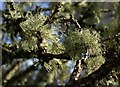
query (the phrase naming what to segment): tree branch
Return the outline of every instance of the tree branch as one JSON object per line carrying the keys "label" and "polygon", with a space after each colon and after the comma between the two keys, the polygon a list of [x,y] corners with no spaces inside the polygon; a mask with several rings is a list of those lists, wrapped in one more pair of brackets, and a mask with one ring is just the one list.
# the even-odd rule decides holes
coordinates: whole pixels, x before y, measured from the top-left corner
{"label": "tree branch", "polygon": [[79,79],[81,72],[82,68],[81,67],[81,60],[77,60],[76,63],[76,64],[72,73],[70,77],[69,82],[64,86],[66,87],[70,87],[68,86],[73,85],[74,86],[76,81]]}
{"label": "tree branch", "polygon": [[97,70],[86,77],[84,78],[79,79],[81,80],[76,81],[76,86],[73,87],[91,87],[96,83],[94,82],[99,81],[108,75],[113,68],[119,66],[116,64],[120,64],[120,59],[119,59],[114,58],[110,60],[105,62],[102,66],[101,64],[101,67]]}
{"label": "tree branch", "polygon": [[77,28],[81,30],[81,27],[77,20],[76,21],[72,14],[70,14],[70,18],[68,19],[64,19],[64,18],[60,21],[63,23],[71,22],[71,23],[75,24]]}
{"label": "tree branch", "polygon": [[81,27],[77,20],[75,20],[75,18],[70,14],[71,23],[72,21],[78,28],[79,29],[81,30]]}
{"label": "tree branch", "polygon": [[[13,59],[22,58],[27,58],[36,57],[37,53],[37,51],[33,50],[29,51],[24,51],[26,50],[21,49],[18,51],[16,47],[12,46],[14,47],[8,47],[2,46],[2,51],[3,55],[1,56],[3,57],[2,62],[3,64],[8,61],[11,61],[9,60],[10,58],[12,62]],[[54,58],[63,59],[68,59],[66,60],[71,59],[68,54],[62,53],[64,54],[56,54],[58,55],[52,54],[47,53],[43,55],[45,56],[50,60]],[[120,33],[116,34],[118,35],[111,36],[105,39],[102,39],[101,42],[102,43],[109,40],[120,37]],[[90,57],[95,57],[98,55],[90,55]],[[41,52],[38,52],[38,53],[40,56]],[[42,42],[38,43],[38,47],[39,45],[39,44]],[[40,39],[38,39],[39,40],[40,42]],[[39,38],[39,36],[37,37]]]}
{"label": "tree branch", "polygon": [[37,67],[33,65],[31,66],[24,71],[23,71],[18,74],[14,76],[9,80],[8,80],[5,82],[1,84],[4,85],[5,87],[9,87],[7,86],[10,85],[14,83],[14,82],[19,80],[23,78],[24,78],[24,76],[28,74],[30,72],[37,69]]}
{"label": "tree branch", "polygon": [[55,14],[59,12],[60,5],[58,3],[55,7],[54,11],[46,20],[43,24],[43,25],[47,25],[45,24],[50,23],[55,15]]}
{"label": "tree branch", "polygon": [[71,60],[70,56],[69,55],[65,53],[59,54],[54,54],[46,53],[44,56],[48,58],[50,60],[52,60],[54,58],[60,59],[64,59]]}
{"label": "tree branch", "polygon": [[6,62],[10,62],[14,60],[14,59],[25,58],[29,59],[30,58],[35,57],[33,56],[37,55],[37,52],[33,50],[29,51],[26,51],[22,49],[19,50],[15,49],[14,51],[14,47],[8,48],[10,47],[2,47],[2,64],[5,64]]}
{"label": "tree branch", "polygon": [[113,39],[120,37],[120,33],[117,34],[113,36],[110,36],[106,38],[101,40],[101,42],[103,42]]}
{"label": "tree branch", "polygon": [[114,50],[116,49],[112,48],[114,49],[111,48],[107,50],[105,54],[106,59],[107,59],[105,63],[101,65],[101,67],[97,70],[86,77],[84,78],[79,78],[79,80],[77,80],[74,84],[73,83],[71,87],[93,87],[96,81],[99,81],[108,75],[112,69],[117,67],[120,66],[120,53]]}
{"label": "tree branch", "polygon": [[45,53],[41,55],[46,58],[41,58],[40,55],[42,54],[38,53],[39,52],[35,50],[27,51],[26,51],[22,49],[18,51],[19,50],[12,50],[15,48],[13,47],[10,48],[4,47],[2,49],[3,56],[2,54],[3,59],[2,57],[2,63],[4,64],[9,61],[13,61],[13,59],[26,58],[28,59],[33,57],[37,57],[37,52],[40,58],[38,59],[42,59],[44,61],[48,61],[54,59],[52,58],[62,59],[71,60],[70,56],[68,54],[64,53],[59,54],[55,54]]}

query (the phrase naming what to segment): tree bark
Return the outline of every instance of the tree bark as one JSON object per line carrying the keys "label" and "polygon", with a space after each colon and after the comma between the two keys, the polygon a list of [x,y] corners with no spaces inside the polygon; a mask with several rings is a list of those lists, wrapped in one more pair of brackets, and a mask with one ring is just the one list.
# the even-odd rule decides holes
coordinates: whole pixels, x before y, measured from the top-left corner
{"label": "tree bark", "polygon": [[[102,64],[100,68],[94,72],[83,78],[79,78],[79,80],[76,80],[73,84],[72,83],[70,87],[93,87],[95,85],[96,81],[99,81],[104,78],[109,74],[112,69],[113,71],[113,68],[115,68],[119,66],[120,66],[120,53],[116,51],[115,52],[115,48],[111,48],[107,50],[104,56],[106,57],[106,60],[104,64]],[[77,70],[76,73],[78,72]]]}

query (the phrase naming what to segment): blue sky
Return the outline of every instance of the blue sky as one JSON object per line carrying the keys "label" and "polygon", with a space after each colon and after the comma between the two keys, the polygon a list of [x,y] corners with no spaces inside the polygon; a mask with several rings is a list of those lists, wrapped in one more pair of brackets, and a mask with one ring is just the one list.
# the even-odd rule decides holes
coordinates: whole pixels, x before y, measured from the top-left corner
{"label": "blue sky", "polygon": [[3,2],[0,1],[0,10],[3,10],[4,8],[4,6]]}
{"label": "blue sky", "polygon": [[2,2],[0,0],[0,11],[2,8]]}
{"label": "blue sky", "polygon": [[[41,4],[41,7],[44,7],[42,8],[46,7],[47,8],[48,7],[48,3],[45,3],[37,2],[34,4],[40,6]],[[0,0],[0,10],[3,10],[4,8],[4,3]]]}

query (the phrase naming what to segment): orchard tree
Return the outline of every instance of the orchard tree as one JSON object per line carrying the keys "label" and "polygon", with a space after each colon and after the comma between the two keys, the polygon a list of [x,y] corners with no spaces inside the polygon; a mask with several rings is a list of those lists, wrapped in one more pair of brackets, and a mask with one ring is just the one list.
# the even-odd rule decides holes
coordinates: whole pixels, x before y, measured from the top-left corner
{"label": "orchard tree", "polygon": [[104,87],[110,86],[108,87],[116,86],[116,87],[120,86],[120,26],[120,2],[113,3],[107,2],[101,3],[103,2],[43,2],[45,3],[39,2],[4,2],[5,9],[1,11],[3,20],[2,25],[1,23],[2,33],[2,83],[3,87],[12,86],[22,85],[27,86],[31,85],[35,87],[58,87],[56,86],[65,87],[97,87],[106,86]]}

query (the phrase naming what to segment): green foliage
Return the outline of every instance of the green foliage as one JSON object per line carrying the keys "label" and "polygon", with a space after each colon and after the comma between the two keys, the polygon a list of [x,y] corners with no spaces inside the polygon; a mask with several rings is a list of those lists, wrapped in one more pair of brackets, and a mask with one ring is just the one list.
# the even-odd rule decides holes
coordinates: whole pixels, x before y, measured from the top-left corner
{"label": "green foliage", "polygon": [[25,36],[24,40],[20,42],[23,49],[24,48],[26,50],[30,50],[37,49],[37,38],[35,33],[38,29],[40,31],[45,29],[45,27],[41,27],[43,23],[41,22],[45,20],[46,19],[42,19],[44,18],[40,15],[35,15],[34,18],[31,14],[29,17],[28,15],[28,19],[20,24],[20,26],[25,34],[24,36]]}
{"label": "green foliage", "polygon": [[[114,4],[109,3],[114,6],[110,10],[109,8],[109,4],[107,2],[108,7],[104,7],[101,3],[95,3],[85,2],[53,3],[45,3],[48,4],[49,8],[40,8],[38,5],[37,7],[33,10],[26,11],[26,7],[32,6],[35,3],[29,3],[25,2],[23,3],[5,3],[6,7],[6,10],[2,12],[3,20],[2,28],[3,34],[3,39],[7,37],[11,38],[11,44],[6,44],[6,42],[2,43],[3,47],[2,51],[6,53],[3,54],[4,61],[4,65],[7,66],[12,67],[14,61],[18,61],[22,60],[23,61],[27,60],[27,56],[31,54],[30,58],[34,60],[33,55],[36,59],[38,59],[37,64],[38,65],[31,64],[33,65],[32,69],[28,69],[31,67],[25,67],[28,65],[24,65],[24,67],[28,68],[26,70],[22,70],[21,65],[23,64],[21,61],[21,64],[16,66],[17,68],[16,70],[15,67],[11,68],[9,72],[6,70],[4,71],[8,72],[8,73],[5,78],[10,78],[8,79],[2,80],[5,81],[10,80],[12,85],[13,84],[24,85],[24,84],[31,85],[39,85],[45,87],[45,85],[52,85],[65,84],[67,80],[68,80],[70,76],[70,72],[68,72],[74,64],[66,64],[69,60],[73,63],[74,61],[79,59],[80,60],[84,57],[86,57],[85,64],[86,62],[87,66],[85,76],[86,76],[92,73],[98,69],[106,60],[104,57],[103,53],[107,52],[107,48],[112,48],[116,49],[119,54],[120,52],[119,47],[120,39],[120,38],[113,38],[106,41],[104,41],[104,39],[110,37],[119,33],[120,15],[119,17],[120,12],[118,9],[120,6],[119,2]],[[36,36],[36,34],[38,30],[41,34],[42,39],[43,39],[41,44],[39,44],[41,48],[45,49],[45,52],[41,55],[40,53],[40,58],[36,58],[38,56],[34,56],[35,55],[39,55],[38,53],[34,53],[33,51],[37,52],[38,50],[38,40]],[[117,85],[119,82],[118,73],[115,75],[117,78],[115,83],[114,78],[110,77],[109,82],[106,78],[106,77],[99,82],[96,83],[96,86],[98,86],[98,83],[104,84],[102,82],[107,83],[104,85],[108,84]],[[51,54],[56,55],[61,54],[65,52],[66,59],[62,59],[59,55],[58,59],[55,57],[52,58],[51,56],[46,57],[46,54]],[[73,21],[71,23],[70,14],[73,15],[74,18],[80,25],[82,27],[80,31],[77,27]],[[114,15],[113,20],[107,23],[101,23],[103,19],[108,20],[109,17],[105,17],[110,15]],[[61,6],[58,13],[57,11],[53,14],[55,8],[56,8],[55,4],[59,4]],[[44,14],[46,11],[46,14],[48,10],[48,17]],[[70,56],[73,60],[68,59],[67,57]],[[26,75],[24,76],[19,76],[20,72],[23,73],[20,75]],[[39,8],[40,12],[36,12],[36,8],[37,10]],[[24,53],[20,51],[24,51],[28,54],[27,55]],[[44,24],[47,20],[47,24],[45,26]],[[4,37],[7,32],[8,36]],[[16,55],[15,58],[17,59],[13,59],[14,55]],[[114,73],[111,73],[110,76],[114,75]],[[19,78],[15,78],[17,74]],[[83,54],[87,54],[85,56],[81,55]],[[18,38],[22,38],[19,41]],[[50,60],[48,61],[43,62],[45,61],[44,60]],[[113,71],[115,72],[120,72],[120,71]],[[34,74],[36,78],[34,78],[33,80]],[[103,12],[101,11],[105,11],[105,13]],[[22,56],[22,58],[18,58]],[[115,11],[115,14],[111,14],[114,13]],[[56,29],[52,28],[55,27]],[[92,55],[93,57],[90,56]],[[49,59],[44,59],[47,58]],[[18,79],[17,81],[15,80]]]}
{"label": "green foliage", "polygon": [[43,24],[46,18],[44,16],[40,15],[35,15],[34,18],[31,14],[29,18],[28,16],[28,19],[20,24],[21,28],[22,28],[24,33],[25,33],[25,38],[22,42],[21,40],[21,46],[26,50],[30,50],[37,49],[37,44],[36,46],[37,42],[36,33],[35,35],[36,31],[40,31],[43,39],[43,43],[40,45],[43,47],[47,50],[48,53],[52,53],[57,54],[62,53],[63,50],[64,52],[64,47],[62,45],[59,40],[61,39],[56,35],[54,30],[49,27],[51,26],[43,26]]}
{"label": "green foliage", "polygon": [[85,61],[87,64],[87,75],[88,75],[93,72],[97,70],[105,61],[104,57],[101,55],[99,56],[98,56],[94,58],[92,57],[88,59]]}
{"label": "green foliage", "polygon": [[81,31],[75,30],[77,31],[70,31],[68,35],[69,36],[66,36],[64,44],[66,49],[66,50],[73,59],[79,59],[81,58],[81,54],[84,53],[86,53],[88,51],[89,54],[92,55],[90,54],[94,55],[98,55],[101,54],[101,46],[99,42],[100,42],[100,38],[99,34],[95,31],[91,31],[88,29],[82,29]]}

